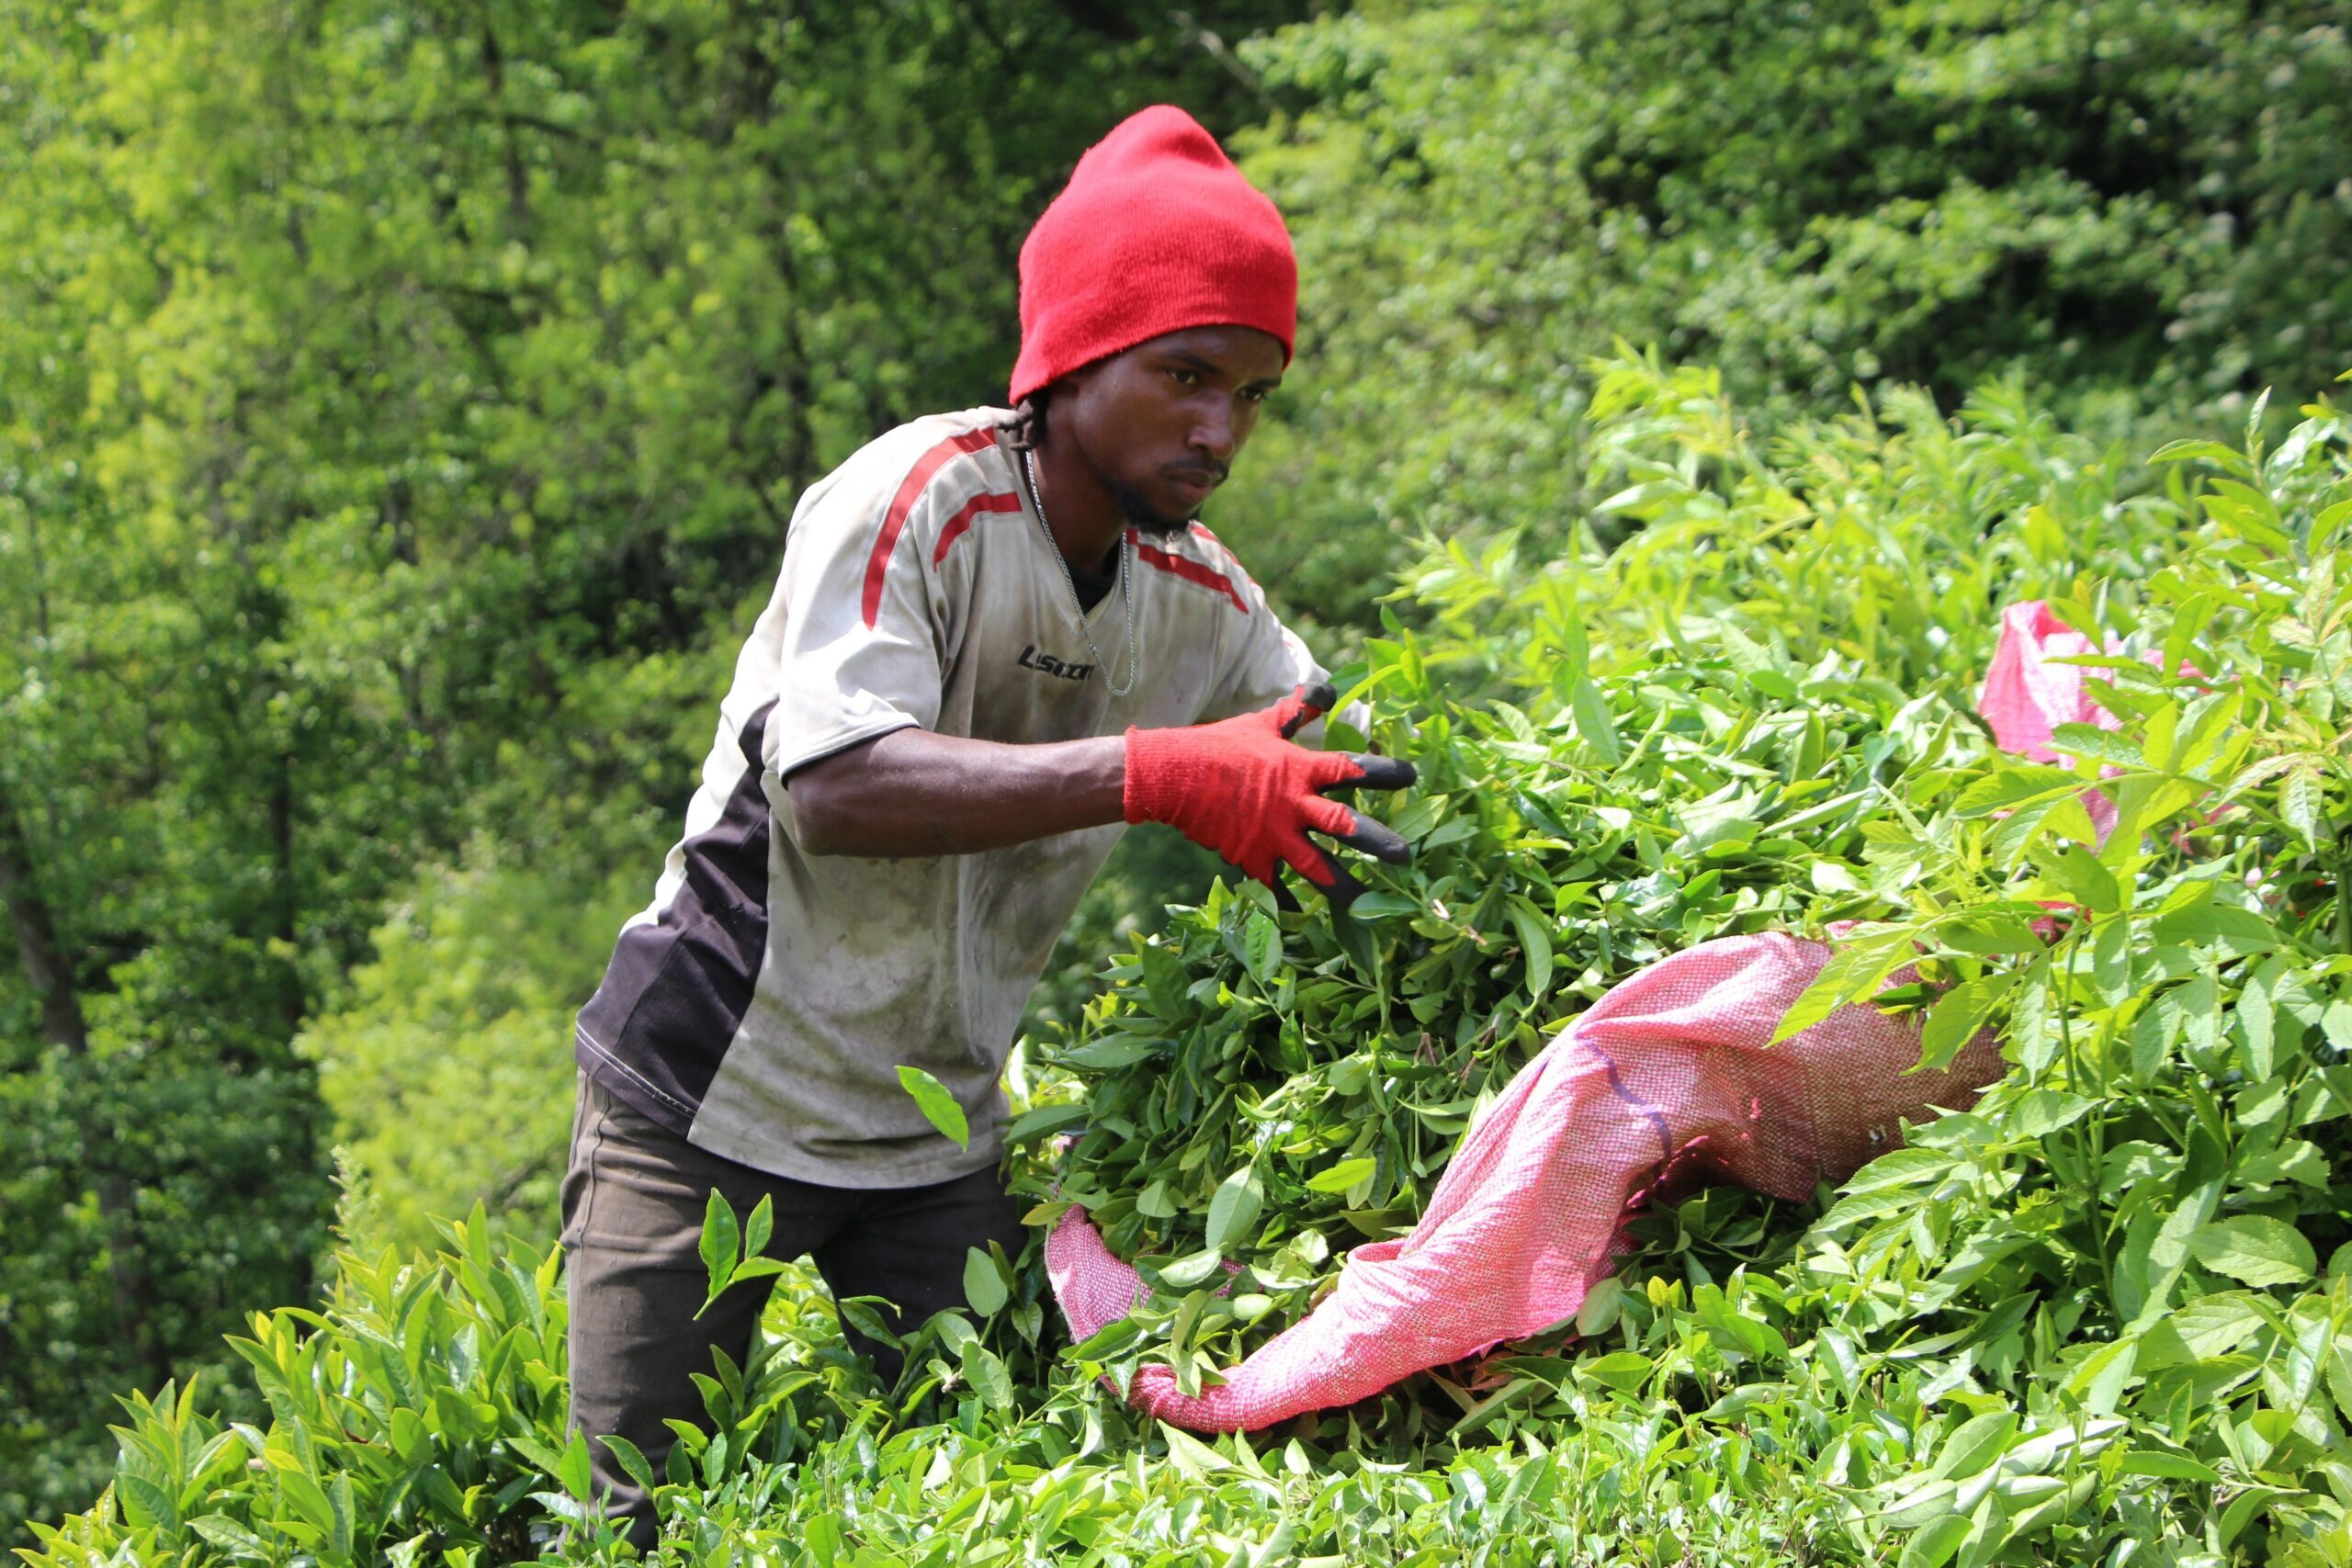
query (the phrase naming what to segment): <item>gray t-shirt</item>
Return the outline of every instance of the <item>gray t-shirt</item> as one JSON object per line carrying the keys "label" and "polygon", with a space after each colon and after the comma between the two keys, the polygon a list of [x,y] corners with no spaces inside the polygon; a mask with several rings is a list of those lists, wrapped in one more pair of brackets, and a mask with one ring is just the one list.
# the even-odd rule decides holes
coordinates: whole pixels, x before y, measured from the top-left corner
{"label": "gray t-shirt", "polygon": [[[1020,485],[997,408],[920,419],[876,440],[805,493],[792,517],[775,591],[741,651],[701,782],[649,906],[624,926],[602,987],[580,1015],[575,1048],[582,1066],[614,1093],[703,1148],[771,1173],[842,1187],[893,1188],[950,1179],[999,1158],[1005,1109],[998,1079],[1025,1002],[1074,908],[1124,829],[1116,824],[969,855],[895,859],[805,855],[793,837],[786,784],[796,768],[903,727],[1014,744],[1046,742],[1204,721],[1261,706],[1322,673],[1230,553],[1199,524],[1174,536],[1134,535],[1136,620],[1143,672],[1127,698],[1109,694],[1058,558]],[[933,1130],[895,1074],[901,1064],[925,1069],[952,1090],[972,1127],[964,1150]],[[1114,589],[1083,617],[1094,642],[1124,676],[1122,594]]]}

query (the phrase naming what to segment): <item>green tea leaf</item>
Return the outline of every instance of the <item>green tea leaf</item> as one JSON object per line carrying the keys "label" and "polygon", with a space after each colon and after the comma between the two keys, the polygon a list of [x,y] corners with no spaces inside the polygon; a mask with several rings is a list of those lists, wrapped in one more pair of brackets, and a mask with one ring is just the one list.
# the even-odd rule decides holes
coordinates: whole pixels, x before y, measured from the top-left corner
{"label": "green tea leaf", "polygon": [[721,1193],[715,1189],[709,1193],[697,1250],[707,1269],[711,1299],[722,1293],[739,1255],[739,1232],[733,1213]]}
{"label": "green tea leaf", "polygon": [[1311,1190],[1322,1193],[1343,1193],[1373,1175],[1377,1168],[1376,1160],[1370,1157],[1357,1157],[1341,1161],[1308,1179],[1306,1186]]}
{"label": "green tea leaf", "polygon": [[2189,1239],[2189,1252],[2208,1268],[2254,1286],[2293,1285],[2310,1280],[2317,1265],[2312,1244],[2294,1227],[2267,1215],[2238,1215],[2202,1226]]}
{"label": "green tea leaf", "polygon": [[1527,899],[1514,897],[1508,904],[1507,912],[1520,939],[1526,964],[1526,986],[1531,998],[1539,1001],[1549,988],[1553,974],[1554,953],[1545,920]]}
{"label": "green tea leaf", "polygon": [[1908,934],[1900,931],[1870,938],[1850,939],[1837,950],[1817,976],[1781,1018],[1771,1038],[1771,1044],[1789,1039],[1826,1019],[1840,1006],[1871,993],[1901,961]]}
{"label": "green tea leaf", "polygon": [[2284,940],[2270,922],[2250,911],[2226,905],[2206,903],[2164,915],[2154,922],[2152,934],[2158,942],[2178,945],[2216,944],[2233,957],[2271,953],[2282,945]]}
{"label": "green tea leaf", "polygon": [[1600,688],[1588,677],[1579,679],[1572,689],[1570,702],[1572,714],[1578,735],[1611,768],[1621,765],[1624,755],[1616,725]]}
{"label": "green tea leaf", "polygon": [[332,1540],[335,1529],[334,1510],[325,1492],[312,1476],[300,1471],[279,1470],[276,1477],[284,1495],[302,1520],[320,1532],[322,1538]]}
{"label": "green tea leaf", "polygon": [[965,1112],[946,1087],[926,1070],[900,1065],[896,1073],[903,1088],[914,1099],[929,1123],[960,1148],[968,1146],[968,1127]]}
{"label": "green tea leaf", "polygon": [[1988,1467],[2005,1450],[2017,1430],[2018,1417],[2014,1411],[1999,1410],[1974,1416],[1955,1428],[1939,1450],[1937,1461],[1930,1472],[1934,1477],[1964,1480]]}
{"label": "green tea leaf", "polygon": [[2222,1025],[2219,986],[2211,971],[2199,975],[2176,991],[2184,1035],[2201,1066],[2220,1049]]}
{"label": "green tea leaf", "polygon": [[1946,1066],[1973,1039],[2018,981],[2014,973],[1985,976],[1953,987],[1936,1005],[1928,1019],[1922,1035],[1921,1066],[1937,1071]]}
{"label": "green tea leaf", "polygon": [[1254,1169],[1245,1168],[1230,1174],[1219,1186],[1212,1199],[1206,1223],[1206,1247],[1212,1251],[1228,1254],[1241,1247],[1254,1231],[1262,1205],[1262,1191]]}
{"label": "green tea leaf", "polygon": [[772,1235],[774,1217],[772,1197],[763,1193],[756,1203],[748,1220],[744,1223],[741,1250],[744,1257],[754,1258],[763,1253]]}
{"label": "green tea leaf", "polygon": [[187,1521],[188,1527],[209,1542],[239,1558],[271,1559],[276,1556],[263,1539],[251,1529],[226,1515],[214,1513],[193,1517]]}
{"label": "green tea leaf", "polygon": [[1634,1392],[1648,1379],[1653,1367],[1653,1360],[1638,1352],[1627,1350],[1616,1352],[1589,1360],[1580,1360],[1576,1365],[1577,1372],[1625,1394]]}
{"label": "green tea leaf", "polygon": [[2056,726],[2049,741],[2053,750],[2121,768],[2141,769],[2149,766],[2139,746],[2122,734],[2090,724],[2068,723]]}
{"label": "green tea leaf", "polygon": [[1244,924],[1243,943],[1249,973],[1261,983],[1269,982],[1283,964],[1283,953],[1281,931],[1274,920],[1261,910],[1253,910]]}
{"label": "green tea leaf", "polygon": [[616,1433],[598,1438],[598,1441],[606,1447],[618,1465],[640,1489],[649,1494],[654,1489],[656,1483],[650,1466],[636,1445]]}
{"label": "green tea leaf", "polygon": [[2206,1485],[2218,1485],[2222,1479],[2219,1472],[2187,1456],[2158,1450],[2136,1450],[2123,1454],[2118,1463],[2119,1473],[2188,1481]]}
{"label": "green tea leaf", "polygon": [[1214,1248],[1204,1248],[1168,1264],[1157,1270],[1158,1278],[1164,1285],[1180,1290],[1188,1290],[1200,1284],[1220,1267],[1223,1260],[1220,1252]]}
{"label": "green tea leaf", "polygon": [[2026,922],[2014,917],[1985,911],[1976,911],[1939,922],[1935,931],[1937,939],[1958,952],[1985,955],[2041,953],[2045,942]]}
{"label": "green tea leaf", "polygon": [[2241,1043],[2242,1067],[2249,1078],[2258,1082],[2269,1078],[2274,1066],[2278,991],[2289,964],[2284,955],[2272,958],[2245,978],[2234,1013]]}
{"label": "green tea leaf", "polygon": [[1623,1280],[1614,1274],[1594,1283],[1588,1291],[1576,1314],[1577,1332],[1582,1337],[1590,1337],[1604,1333],[1617,1322],[1623,1306],[1624,1289]]}
{"label": "green tea leaf", "polygon": [[2217,1179],[2201,1183],[2158,1223],[2151,1220],[2144,1232],[2135,1224],[2133,1237],[2116,1259],[2117,1273],[2132,1286],[2128,1299],[2119,1291],[2119,1309],[2136,1329],[2167,1309],[2171,1294],[2188,1261],[2192,1241],[2218,1207],[2222,1183]]}
{"label": "green tea leaf", "polygon": [[1138,956],[1152,1012],[1159,1018],[1172,1020],[1183,1018],[1190,1011],[1184,994],[1191,981],[1180,953],[1166,942],[1152,940],[1144,945]]}
{"label": "green tea leaf", "polygon": [[570,1496],[583,1502],[591,1500],[591,1463],[586,1437],[575,1433],[563,1451],[555,1475]]}
{"label": "green tea leaf", "polygon": [[1158,1424],[1168,1447],[1170,1460],[1193,1481],[1204,1481],[1210,1475],[1234,1468],[1231,1461],[1215,1449],[1191,1434],[1163,1421]]}
{"label": "green tea leaf", "polygon": [[2007,1120],[2008,1130],[2021,1136],[2041,1138],[2081,1119],[2094,1109],[2098,1102],[2068,1091],[2049,1088],[2038,1088],[2019,1095],[2012,1106]]}
{"label": "green tea leaf", "polygon": [[180,1523],[180,1516],[171,1497],[153,1481],[127,1471],[117,1477],[116,1485],[126,1520],[135,1529],[157,1528],[175,1529]]}
{"label": "green tea leaf", "polygon": [[1011,1376],[1002,1359],[976,1338],[964,1344],[959,1354],[959,1359],[967,1381],[989,1409],[1008,1410],[1013,1403],[1013,1390]]}
{"label": "green tea leaf", "polygon": [[2145,1007],[2132,1025],[2130,1035],[2132,1074],[2143,1082],[2154,1079],[2181,1033],[2181,1014],[2177,999],[2166,995]]}
{"label": "green tea leaf", "polygon": [[2168,463],[2190,461],[2209,461],[2233,473],[2252,473],[2244,454],[2215,441],[2198,438],[2172,440],[2162,446],[2147,458],[2150,463]]}
{"label": "green tea leaf", "polygon": [[1007,1287],[995,1261],[988,1252],[978,1247],[968,1247],[963,1278],[965,1296],[974,1312],[983,1318],[991,1317],[1003,1308],[1009,1298]]}
{"label": "green tea leaf", "polygon": [[2302,767],[2290,772],[2282,778],[2279,787],[2279,813],[2282,819],[2313,850],[2320,849],[2323,839],[2321,818],[2323,808],[2323,791],[2320,776],[2315,768]]}
{"label": "green tea leaf", "polygon": [[1896,1563],[1896,1568],[1942,1568],[1978,1529],[1974,1522],[1963,1514],[1949,1513],[1929,1520],[1911,1536]]}
{"label": "green tea leaf", "polygon": [[2013,1002],[2008,1034],[2017,1048],[2019,1062],[2030,1077],[2039,1077],[2055,1060],[2062,1039],[2052,1010],[2048,958],[2028,966],[2021,981],[2021,987]]}
{"label": "green tea leaf", "polygon": [[2227,1292],[2206,1295],[2181,1306],[2150,1326],[2143,1336],[2140,1369],[2152,1373],[2165,1367],[2209,1359],[2232,1353],[2266,1326],[2262,1311],[2245,1292]]}
{"label": "green tea leaf", "polygon": [[2126,1338],[2104,1345],[2086,1357],[2065,1384],[2068,1390],[2082,1397],[2085,1408],[2094,1415],[2104,1416],[2113,1412],[2132,1371],[2139,1348],[2137,1339]]}
{"label": "green tea leaf", "polygon": [[836,1299],[836,1310],[848,1326],[874,1340],[895,1348],[904,1349],[904,1341],[891,1328],[876,1307],[889,1305],[877,1297],[863,1296]]}
{"label": "green tea leaf", "polygon": [[1089,1118],[1089,1109],[1084,1102],[1066,1102],[1034,1107],[1012,1122],[1006,1134],[1007,1144],[1016,1146],[1047,1138],[1084,1122]]}
{"label": "green tea leaf", "polygon": [[1412,900],[1393,893],[1374,889],[1359,896],[1349,907],[1348,915],[1358,921],[1375,919],[1403,914],[1419,913],[1423,906]]}

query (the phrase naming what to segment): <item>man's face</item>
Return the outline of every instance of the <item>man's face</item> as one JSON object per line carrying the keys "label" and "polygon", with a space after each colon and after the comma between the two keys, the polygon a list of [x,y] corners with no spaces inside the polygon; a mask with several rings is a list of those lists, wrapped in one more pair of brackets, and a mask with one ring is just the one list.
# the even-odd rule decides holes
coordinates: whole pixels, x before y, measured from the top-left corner
{"label": "man's face", "polygon": [[1181,532],[1220,482],[1251,432],[1264,400],[1280,382],[1285,360],[1280,340],[1256,328],[1216,324],[1164,334],[1077,371],[1056,389],[1048,417],[1054,433],[1069,438],[1130,523],[1146,533]]}

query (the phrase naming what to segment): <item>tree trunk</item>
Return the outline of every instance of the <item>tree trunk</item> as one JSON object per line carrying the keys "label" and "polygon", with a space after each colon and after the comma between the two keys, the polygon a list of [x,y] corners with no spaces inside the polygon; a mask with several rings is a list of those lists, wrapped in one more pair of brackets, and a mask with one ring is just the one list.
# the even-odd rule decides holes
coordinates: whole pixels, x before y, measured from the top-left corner
{"label": "tree trunk", "polygon": [[[87,1065],[90,1044],[71,968],[61,950],[48,907],[34,882],[31,849],[6,780],[0,778],[0,902],[6,902],[23,969],[41,1005],[41,1038],[81,1065]],[[113,1163],[107,1134],[85,1109],[77,1113],[85,1168],[92,1174],[107,1238],[109,1286],[118,1331],[146,1371],[151,1387],[171,1373],[152,1332],[153,1294],[137,1243],[134,1186]]]}
{"label": "tree trunk", "polygon": [[294,955],[299,929],[299,897],[296,876],[296,840],[294,759],[290,744],[280,750],[269,795],[268,805],[277,900],[275,935],[285,950],[279,975],[281,1015],[288,1040],[299,1031],[306,1010],[300,971]]}
{"label": "tree trunk", "polygon": [[71,974],[60,952],[47,907],[34,885],[30,849],[12,796],[0,791],[0,901],[6,904],[23,970],[41,1007],[41,1039],[79,1056],[88,1050],[86,1026]]}

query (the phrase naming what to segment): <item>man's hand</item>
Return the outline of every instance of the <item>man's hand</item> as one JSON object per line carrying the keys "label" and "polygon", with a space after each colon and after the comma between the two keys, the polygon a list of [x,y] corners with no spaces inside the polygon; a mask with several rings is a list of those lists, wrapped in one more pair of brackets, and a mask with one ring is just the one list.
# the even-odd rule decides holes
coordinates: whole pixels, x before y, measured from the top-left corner
{"label": "man's hand", "polygon": [[1363,887],[1305,835],[1310,829],[1393,864],[1409,860],[1409,845],[1390,829],[1327,796],[1329,790],[1357,787],[1394,790],[1413,783],[1416,771],[1408,761],[1373,755],[1315,751],[1295,744],[1290,738],[1330,706],[1337,695],[1328,682],[1299,689],[1270,708],[1193,728],[1127,730],[1124,804],[1127,822],[1165,822],[1283,895],[1276,874],[1277,862],[1286,863],[1328,896],[1335,908],[1345,908]]}

